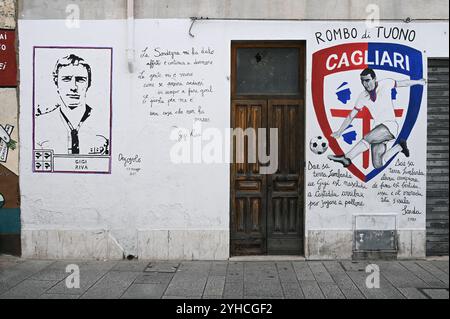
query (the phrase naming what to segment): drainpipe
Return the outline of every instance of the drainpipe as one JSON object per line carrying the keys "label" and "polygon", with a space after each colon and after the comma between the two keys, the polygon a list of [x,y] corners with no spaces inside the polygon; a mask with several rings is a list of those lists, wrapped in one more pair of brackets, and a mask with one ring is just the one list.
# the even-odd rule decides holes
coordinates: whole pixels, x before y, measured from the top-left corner
{"label": "drainpipe", "polygon": [[128,40],[127,53],[128,68],[130,73],[134,72],[135,53],[134,30],[134,0],[127,0],[127,30],[128,28],[127,36]]}

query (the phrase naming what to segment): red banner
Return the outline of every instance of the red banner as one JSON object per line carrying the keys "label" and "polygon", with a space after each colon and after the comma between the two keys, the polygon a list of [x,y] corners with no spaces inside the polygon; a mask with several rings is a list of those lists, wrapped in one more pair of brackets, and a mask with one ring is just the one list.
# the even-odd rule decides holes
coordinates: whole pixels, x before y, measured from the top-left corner
{"label": "red banner", "polygon": [[15,30],[8,30],[0,29],[0,87],[17,87],[17,64],[16,60],[15,39]]}

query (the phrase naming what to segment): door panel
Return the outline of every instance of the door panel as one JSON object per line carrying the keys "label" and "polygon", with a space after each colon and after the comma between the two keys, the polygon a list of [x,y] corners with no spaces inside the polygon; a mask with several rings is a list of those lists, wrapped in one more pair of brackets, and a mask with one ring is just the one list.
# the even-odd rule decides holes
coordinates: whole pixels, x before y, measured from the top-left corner
{"label": "door panel", "polygon": [[278,169],[276,173],[267,176],[268,194],[267,250],[269,254],[294,254],[298,255],[303,253],[303,202],[302,198],[303,180],[303,126],[303,102],[299,100],[270,100],[268,104],[268,127],[278,129]]}
{"label": "door panel", "polygon": [[[231,179],[231,250],[234,255],[241,255],[266,254],[266,196],[267,191],[266,180],[266,176],[259,173],[259,163],[249,163],[249,143],[254,142],[256,151],[259,141],[256,133],[254,139],[246,137],[242,148],[237,138],[233,143],[233,159]],[[249,128],[254,128],[257,134],[259,128],[264,128],[267,123],[267,105],[266,101],[233,101],[232,106],[232,127],[245,130]],[[245,163],[237,163],[237,160],[241,155]],[[244,149],[244,154],[239,153],[239,149]]]}
{"label": "door panel", "polygon": [[[257,136],[254,140],[246,138],[243,145],[232,144],[233,160],[231,165],[230,202],[230,239],[231,255],[247,255],[282,254],[303,255],[303,225],[304,119],[305,69],[305,42],[299,41],[233,41],[231,48],[231,127],[244,129],[251,128],[265,128],[267,134],[259,141]],[[249,153],[249,140],[255,142],[256,155],[258,146],[266,147],[266,155],[270,155],[270,128],[278,128],[278,166],[272,175],[260,174],[260,168],[268,165],[260,165],[258,156],[253,157]],[[239,163],[234,160],[242,156],[243,163]]]}

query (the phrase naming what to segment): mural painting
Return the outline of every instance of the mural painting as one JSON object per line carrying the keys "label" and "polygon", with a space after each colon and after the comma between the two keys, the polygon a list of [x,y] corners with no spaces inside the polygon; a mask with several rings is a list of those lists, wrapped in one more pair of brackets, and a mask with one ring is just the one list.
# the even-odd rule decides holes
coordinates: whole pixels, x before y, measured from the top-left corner
{"label": "mural painting", "polygon": [[0,28],[0,87],[17,87],[17,67],[15,45],[15,30],[8,30]]}
{"label": "mural painting", "polygon": [[[334,154],[327,157],[331,160],[340,163],[358,178],[364,182],[371,180],[388,166],[394,156],[401,152],[405,157],[409,157],[407,141],[418,115],[423,93],[423,85],[427,82],[423,77],[422,55],[420,51],[399,44],[361,43],[339,45],[315,53],[313,57],[313,81],[314,85],[313,94],[315,111],[323,133],[330,138],[330,146]],[[336,91],[336,96],[324,95],[324,90]],[[341,104],[349,107],[339,108],[333,98],[337,99]],[[397,98],[398,90],[406,90],[400,94],[404,99]],[[406,107],[396,107],[400,103]]]}
{"label": "mural painting", "polygon": [[17,83],[16,55],[15,44],[15,30],[8,30],[0,29],[0,253],[19,255],[21,250],[20,237],[20,207],[18,165],[18,124],[17,117],[18,111],[16,87]]}
{"label": "mural painting", "polygon": [[112,48],[74,48],[52,47],[34,47],[34,131],[33,170],[40,173],[53,172],[76,173],[110,173],[111,161],[111,130],[112,108],[111,96],[112,70]]}
{"label": "mural painting", "polygon": [[[319,223],[327,214],[336,227],[355,227],[355,218],[364,214],[377,221],[376,230],[425,229],[426,141],[426,57],[416,40],[417,34],[415,30],[392,27],[398,35],[397,39],[386,38],[384,33],[375,28],[366,28],[361,24],[349,29],[331,29],[317,32],[315,47],[312,51],[311,94],[315,126],[308,139],[311,151],[307,165],[307,210],[316,214],[312,223]],[[382,222],[389,219],[386,225]]]}

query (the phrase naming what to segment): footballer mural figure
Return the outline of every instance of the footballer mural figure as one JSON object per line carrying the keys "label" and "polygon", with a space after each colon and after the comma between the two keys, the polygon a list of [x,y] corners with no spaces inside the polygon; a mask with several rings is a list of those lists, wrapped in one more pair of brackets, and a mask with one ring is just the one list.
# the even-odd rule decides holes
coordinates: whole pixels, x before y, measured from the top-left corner
{"label": "footballer mural figure", "polygon": [[397,138],[399,131],[399,126],[396,120],[395,115],[394,106],[392,100],[392,89],[426,84],[426,79],[396,81],[392,79],[384,79],[378,80],[373,69],[367,68],[360,73],[361,82],[365,90],[359,95],[354,108],[342,124],[339,129],[330,135],[334,138],[340,138],[345,130],[352,122],[360,110],[364,107],[368,108],[374,121],[374,128],[367,134],[348,152],[342,155],[329,155],[328,158],[333,161],[340,163],[345,167],[352,165],[352,160],[362,153],[370,149],[372,154],[372,165],[377,169],[382,167],[396,154],[401,152],[407,157],[409,157],[409,151],[406,140],[401,140],[391,148],[387,150],[387,143]]}

